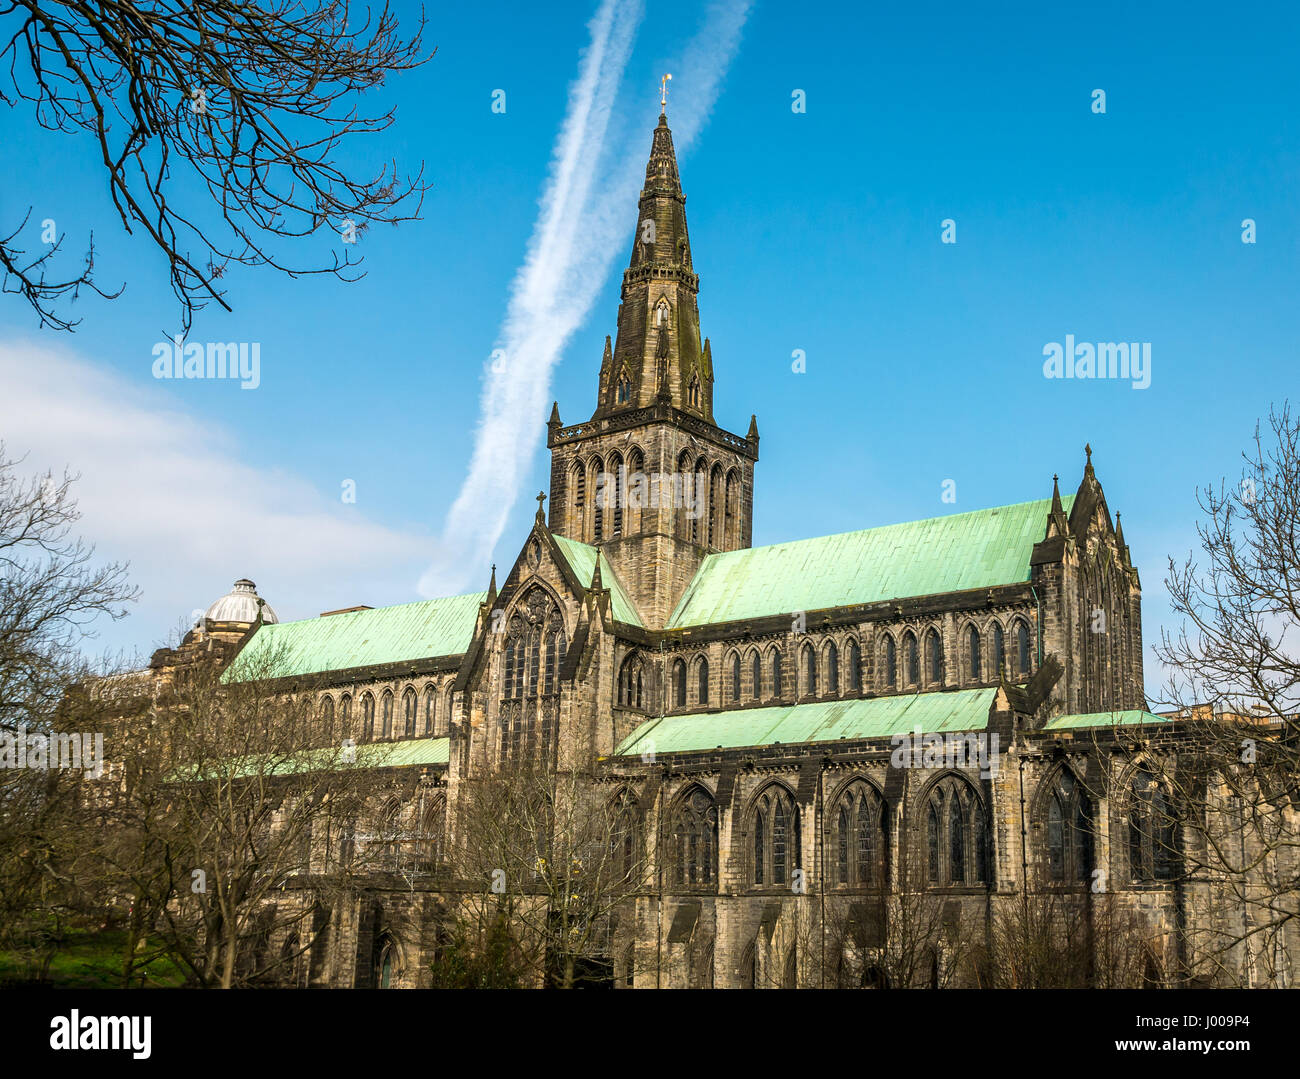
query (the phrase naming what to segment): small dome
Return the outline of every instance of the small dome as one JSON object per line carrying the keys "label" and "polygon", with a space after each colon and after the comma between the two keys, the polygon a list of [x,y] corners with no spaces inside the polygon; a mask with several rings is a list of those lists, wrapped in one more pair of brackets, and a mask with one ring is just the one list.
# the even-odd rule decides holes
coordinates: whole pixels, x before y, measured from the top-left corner
{"label": "small dome", "polygon": [[208,608],[205,614],[205,619],[216,622],[225,622],[254,623],[257,619],[258,610],[261,605],[263,623],[277,623],[278,618],[273,609],[258,596],[254,582],[247,579],[241,579],[236,581],[231,592],[219,599]]}

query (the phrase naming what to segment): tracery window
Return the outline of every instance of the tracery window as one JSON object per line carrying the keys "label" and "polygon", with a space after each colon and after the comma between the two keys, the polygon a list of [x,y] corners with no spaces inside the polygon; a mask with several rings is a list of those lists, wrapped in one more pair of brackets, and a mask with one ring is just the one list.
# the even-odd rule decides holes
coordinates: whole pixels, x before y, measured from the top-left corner
{"label": "tracery window", "polygon": [[687,683],[685,662],[679,658],[674,662],[673,669],[674,698],[676,707],[685,708],[687,701]]}
{"label": "tracery window", "polygon": [[839,694],[839,675],[838,652],[835,642],[831,640],[828,644],[826,653],[827,657],[827,693],[834,695]]}
{"label": "tracery window", "polygon": [[621,706],[644,710],[644,669],[639,654],[633,653],[626,658],[622,665],[619,681],[619,702]]}
{"label": "tracery window", "polygon": [[920,681],[920,668],[918,644],[915,634],[909,630],[904,637],[904,647],[907,683],[910,686],[918,685]]}
{"label": "tracery window", "polygon": [[362,699],[363,723],[363,737],[368,741],[374,738],[375,702],[373,696],[370,692],[366,692]]}
{"label": "tracery window", "polygon": [[1069,769],[1062,769],[1057,776],[1047,805],[1047,847],[1049,876],[1053,881],[1069,884],[1082,884],[1090,881],[1093,868],[1093,811],[1091,801],[1083,787]]}
{"label": "tracery window", "polygon": [[801,654],[804,677],[804,696],[817,696],[817,665],[815,651],[810,644],[805,644]]}
{"label": "tracery window", "polygon": [[974,681],[982,681],[982,673],[981,637],[978,628],[972,624],[967,629],[970,677]]}
{"label": "tracery window", "polygon": [[752,882],[756,885],[786,885],[791,878],[792,871],[801,867],[800,833],[798,808],[788,790],[778,784],[767,788],[757,799],[752,810],[753,857],[752,866]]}
{"label": "tracery window", "polygon": [[1018,659],[1018,673],[1022,676],[1028,676],[1032,671],[1029,628],[1023,620],[1018,620],[1016,626],[1016,636]]}
{"label": "tracery window", "polygon": [[559,686],[559,671],[567,647],[562,614],[548,592],[535,586],[522,599],[508,618],[503,649],[502,697],[498,707],[500,731],[500,758],[502,762],[548,759],[553,746],[558,714],[556,697]]}
{"label": "tracery window", "polygon": [[885,640],[885,655],[884,660],[885,672],[885,682],[888,689],[897,689],[898,676],[896,644],[892,636],[887,636]]}
{"label": "tracery window", "polygon": [[341,697],[340,704],[341,733],[344,738],[352,737],[351,720],[352,697],[346,693]]}
{"label": "tracery window", "polygon": [[430,685],[425,689],[424,698],[424,736],[432,736],[436,729],[436,707],[437,695],[434,686]]}
{"label": "tracery window", "polygon": [[782,676],[782,659],[780,649],[773,648],[771,654],[772,682],[772,689],[774,698],[781,698],[783,689]]}
{"label": "tracery window", "polygon": [[1129,863],[1131,879],[1138,884],[1172,880],[1177,876],[1178,859],[1175,820],[1167,790],[1150,769],[1144,768],[1135,775],[1130,788],[1129,823]]}
{"label": "tracery window", "polygon": [[862,692],[862,663],[861,650],[858,643],[855,639],[850,641],[848,658],[849,666],[849,688],[851,692]]}
{"label": "tracery window", "polygon": [[637,871],[639,846],[640,812],[637,800],[630,790],[623,789],[610,805],[610,840],[611,866],[616,880],[627,881]]}
{"label": "tracery window", "polygon": [[385,690],[382,699],[382,738],[391,738],[393,731],[393,707],[394,699],[391,690]]}
{"label": "tracery window", "polygon": [[416,729],[417,697],[414,690],[408,687],[403,694],[403,733],[406,738],[414,737]]}
{"label": "tracery window", "polygon": [[933,684],[943,683],[944,679],[944,658],[942,641],[939,634],[935,629],[931,628],[926,635],[926,655],[929,681]]}
{"label": "tracery window", "polygon": [[697,662],[697,666],[698,704],[707,704],[709,700],[709,666],[707,658],[701,656]]}
{"label": "tracery window", "polygon": [[1004,672],[1005,664],[1005,646],[1003,629],[999,623],[994,622],[992,630],[993,644],[993,676],[1000,679]]}
{"label": "tracery window", "polygon": [[934,785],[928,799],[926,828],[928,875],[930,885],[938,887],[967,886],[985,883],[988,877],[987,824],[982,801],[966,781],[956,776],[947,776]]}
{"label": "tracery window", "polygon": [[733,653],[731,667],[731,701],[738,702],[741,698],[741,661],[739,653]]}
{"label": "tracery window", "polygon": [[887,868],[888,849],[884,803],[875,788],[862,780],[854,780],[840,797],[834,820],[831,850],[835,858],[835,883],[844,886],[883,887],[888,879]]}
{"label": "tracery window", "polygon": [[679,801],[674,811],[669,836],[669,849],[675,883],[680,886],[713,886],[717,879],[717,834],[718,818],[716,806],[711,795],[702,787],[694,786]]}
{"label": "tracery window", "polygon": [[321,730],[327,738],[332,738],[334,734],[334,702],[332,697],[326,695],[321,702],[320,713]]}
{"label": "tracery window", "polygon": [[762,668],[761,659],[757,650],[754,650],[751,654],[751,674],[752,682],[751,699],[757,701],[761,699],[762,695]]}

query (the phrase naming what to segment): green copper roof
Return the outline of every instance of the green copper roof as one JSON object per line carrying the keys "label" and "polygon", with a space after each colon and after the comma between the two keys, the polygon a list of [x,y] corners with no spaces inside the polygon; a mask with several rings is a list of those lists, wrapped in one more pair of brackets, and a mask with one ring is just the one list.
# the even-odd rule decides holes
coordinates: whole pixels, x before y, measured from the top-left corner
{"label": "green copper roof", "polygon": [[640,616],[606,556],[595,547],[555,534],[554,539],[580,582],[585,586],[590,585],[598,556],[600,560],[600,567],[603,586],[610,590],[612,615],[616,620],[640,627],[643,625]]}
{"label": "green copper roof", "polygon": [[[1044,538],[1051,499],[711,555],[705,559],[670,618],[669,627],[691,626],[981,588],[1029,581],[1032,546]],[[1067,514],[1074,496],[1062,499]]]}
{"label": "green copper roof", "polygon": [[354,768],[368,769],[448,764],[450,739],[442,737],[409,739],[401,741],[359,744],[355,746],[355,757],[351,762],[344,759],[345,750],[338,746],[304,750],[299,754],[279,757],[257,756],[230,758],[206,771],[208,775],[228,778],[246,778],[254,776],[292,775],[315,771]]}
{"label": "green copper roof", "polygon": [[222,678],[233,681],[256,674],[281,677],[462,654],[468,649],[479,608],[487,593],[465,595],[345,613],[293,622],[262,625]]}
{"label": "green copper roof", "polygon": [[855,739],[881,738],[918,729],[924,734],[985,729],[995,688],[979,689],[745,709],[664,717],[644,723],[617,748],[616,755],[638,755],[651,749],[657,754],[766,746]]}
{"label": "green copper roof", "polygon": [[1127,710],[1112,712],[1066,715],[1059,716],[1046,721],[1043,730],[1065,730],[1148,724],[1162,724],[1170,722],[1168,718],[1159,716],[1140,710]]}

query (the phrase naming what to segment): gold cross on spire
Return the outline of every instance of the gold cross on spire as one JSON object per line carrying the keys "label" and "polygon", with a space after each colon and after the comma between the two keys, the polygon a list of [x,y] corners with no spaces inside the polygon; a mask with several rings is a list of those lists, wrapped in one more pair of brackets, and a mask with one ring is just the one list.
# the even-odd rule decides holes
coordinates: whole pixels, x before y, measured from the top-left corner
{"label": "gold cross on spire", "polygon": [[673,77],[671,73],[665,73],[661,79],[661,115],[666,113],[667,84]]}

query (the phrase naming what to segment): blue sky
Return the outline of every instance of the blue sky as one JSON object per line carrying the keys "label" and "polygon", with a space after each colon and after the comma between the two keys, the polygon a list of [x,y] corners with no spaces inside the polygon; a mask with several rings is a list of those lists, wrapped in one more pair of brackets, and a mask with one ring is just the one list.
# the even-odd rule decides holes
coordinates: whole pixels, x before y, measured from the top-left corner
{"label": "blue sky", "polygon": [[[1105,5],[1049,12],[1040,5],[909,5],[906,10],[761,1],[753,4],[700,137],[680,156],[704,332],[712,340],[717,420],[742,434],[754,412],[762,433],[753,536],[758,544],[1049,496],[1054,471],[1067,492],[1079,484],[1085,441],[1143,576],[1146,641],[1170,620],[1161,581],[1167,556],[1192,546],[1196,486],[1236,475],[1256,420],[1296,385],[1295,298],[1300,292],[1297,10],[1285,5]],[[347,154],[362,169],[392,156],[433,181],[420,222],[368,231],[359,246],[369,276],[355,284],[238,268],[228,277],[230,314],[211,306],[197,316],[191,340],[260,341],[262,386],[153,380],[151,347],[177,330],[178,314],[157,254],[118,228],[86,140],[40,133],[21,112],[0,113],[0,216],[9,231],[30,205],[32,248],[42,219],[54,217],[74,261],[93,228],[101,283],[129,286],[116,302],[82,297],[74,336],[42,331],[16,298],[0,300],[0,349],[6,356],[0,430],[11,451],[82,472],[87,532],[106,556],[129,559],[145,592],[136,615],[102,632],[104,646],[147,650],[245,574],[287,619],[343,605],[411,600],[467,470],[484,377],[531,234],[595,5],[500,4],[429,9],[432,62],[384,88],[398,122]],[[559,358],[545,408],[531,420],[536,450],[500,542],[478,553],[468,589],[484,587],[490,562],[512,563],[547,476],[543,425],[554,397],[567,424],[590,415],[604,334],[614,332],[618,287],[636,214],[632,195],[607,279]],[[645,162],[659,83],[701,21],[695,5],[656,2],[641,22],[619,94],[609,155]],[[1079,341],[1150,341],[1152,385],[1045,380],[1042,347],[1070,333]],[[668,108],[690,109],[691,80],[676,78]],[[298,250],[306,259],[342,245],[325,233]],[[1255,219],[1258,243],[1242,244],[1242,219]],[[942,220],[955,220],[957,243],[941,244]],[[356,481],[356,504],[339,501],[343,480]],[[793,350],[807,354],[807,373],[791,372]],[[491,111],[493,90],[506,90],[506,113]],[[956,504],[940,501],[945,479],[956,482]],[[1106,114],[1090,109],[1096,88],[1106,91]],[[806,113],[791,111],[794,90],[806,91]]]}

